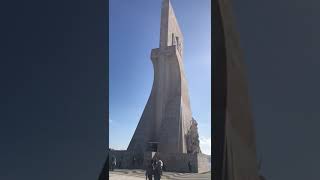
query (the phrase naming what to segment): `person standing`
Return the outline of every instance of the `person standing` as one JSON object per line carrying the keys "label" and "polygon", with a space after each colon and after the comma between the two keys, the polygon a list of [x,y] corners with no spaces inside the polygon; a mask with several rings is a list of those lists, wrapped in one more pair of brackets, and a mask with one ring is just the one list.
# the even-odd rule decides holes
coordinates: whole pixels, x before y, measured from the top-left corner
{"label": "person standing", "polygon": [[160,172],[162,176],[163,164],[163,163],[161,159],[159,159],[160,167]]}
{"label": "person standing", "polygon": [[121,159],[118,164],[118,168],[121,169]]}
{"label": "person standing", "polygon": [[137,157],[133,156],[133,162],[132,160],[133,165],[133,168],[137,167],[136,166],[136,158]]}
{"label": "person standing", "polygon": [[152,160],[153,171],[154,169],[155,171],[157,161],[158,161],[157,157],[154,157]]}
{"label": "person standing", "polygon": [[149,165],[147,165],[146,171],[146,175],[145,173],[146,177],[146,180],[147,180],[148,177],[148,180],[152,180],[153,172],[153,163],[152,159]]}
{"label": "person standing", "polygon": [[191,173],[192,172],[192,168],[190,160],[188,163],[189,172]]}
{"label": "person standing", "polygon": [[113,155],[111,159],[112,163],[111,161],[111,171],[113,171],[116,166],[116,157]]}
{"label": "person standing", "polygon": [[160,180],[161,178],[161,165],[159,161],[157,161],[155,167],[154,172],[154,176],[155,180]]}

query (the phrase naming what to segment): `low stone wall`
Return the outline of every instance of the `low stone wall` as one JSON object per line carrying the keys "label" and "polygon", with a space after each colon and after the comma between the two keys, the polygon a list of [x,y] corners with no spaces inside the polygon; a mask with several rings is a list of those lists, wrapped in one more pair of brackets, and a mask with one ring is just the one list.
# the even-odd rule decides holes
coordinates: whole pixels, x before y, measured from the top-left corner
{"label": "low stone wall", "polygon": [[[190,172],[189,169],[188,163],[190,162],[191,166],[191,172],[196,173],[208,172],[210,169],[208,157],[207,155],[199,154],[194,154],[174,153],[169,153],[171,154],[157,152],[155,156],[159,157],[163,162],[164,164],[164,170],[166,171],[175,172],[179,172],[183,173]],[[144,165],[146,165],[146,163],[150,163],[151,159],[151,152],[146,152],[144,158]]]}
{"label": "low stone wall", "polygon": [[[111,157],[114,156],[116,157],[116,168],[123,169],[144,169],[143,164],[144,159],[143,156],[135,154],[134,152],[123,150],[113,150],[109,151],[109,167],[111,167]],[[136,160],[134,162],[134,156]]]}
{"label": "low stone wall", "polygon": [[210,160],[209,156],[204,154],[197,154],[197,159],[198,169],[198,173],[200,173],[207,172],[211,170],[211,164],[209,164],[209,160]]}
{"label": "low stone wall", "polygon": [[[209,163],[207,155],[199,154],[195,154],[173,153],[163,153],[157,152],[155,156],[159,157],[163,161],[164,167],[164,171],[175,172],[182,172],[180,173],[190,172],[188,164],[190,161],[191,167],[191,172],[195,173],[199,173],[206,172],[210,171]],[[109,162],[111,166],[111,158],[114,154],[117,160],[116,168],[123,169],[145,169],[147,164],[151,163],[152,156],[152,152],[145,152],[142,157],[129,151],[121,151],[113,150],[109,152]],[[134,156],[136,159],[135,163],[133,163]]]}
{"label": "low stone wall", "polygon": [[[190,154],[176,153],[172,153],[168,154],[162,153],[157,152],[157,153],[155,156],[159,157],[162,161],[164,165],[164,169],[165,171],[180,172],[189,172],[189,168],[188,163],[190,160],[191,166],[191,172],[197,172],[197,155]],[[145,152],[145,159],[144,163],[146,166],[146,163],[150,163],[151,159],[151,153],[147,152],[146,154]]]}

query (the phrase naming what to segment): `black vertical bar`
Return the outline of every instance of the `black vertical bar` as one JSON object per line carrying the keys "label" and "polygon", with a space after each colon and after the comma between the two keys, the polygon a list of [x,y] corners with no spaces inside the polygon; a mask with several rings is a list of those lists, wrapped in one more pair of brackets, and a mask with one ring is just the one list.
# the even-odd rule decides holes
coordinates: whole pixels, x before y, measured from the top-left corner
{"label": "black vertical bar", "polygon": [[225,136],[225,127],[226,111],[227,89],[227,69],[226,54],[225,39],[222,16],[220,6],[218,0],[214,0],[213,3],[213,61],[212,59],[213,65],[213,124],[213,155],[215,158],[213,161],[213,176],[215,180],[221,180],[223,172],[223,167]]}

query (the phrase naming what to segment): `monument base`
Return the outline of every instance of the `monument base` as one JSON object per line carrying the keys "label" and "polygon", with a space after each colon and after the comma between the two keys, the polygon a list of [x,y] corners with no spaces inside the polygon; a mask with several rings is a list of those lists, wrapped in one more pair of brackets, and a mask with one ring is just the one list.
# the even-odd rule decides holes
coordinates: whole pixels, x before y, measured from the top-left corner
{"label": "monument base", "polygon": [[[164,165],[163,170],[170,172],[177,172],[184,173],[189,172],[189,161],[191,166],[191,173],[201,173],[210,171],[211,169],[209,158],[209,156],[201,153],[196,154],[174,153],[164,153],[158,152],[154,155],[161,159]],[[131,151],[121,150],[110,150],[109,153],[109,157],[115,156],[117,161],[116,168],[123,169],[145,169],[146,165],[150,163],[154,152],[146,152],[142,155],[138,155]],[[109,165],[111,165],[111,158],[109,158]]]}

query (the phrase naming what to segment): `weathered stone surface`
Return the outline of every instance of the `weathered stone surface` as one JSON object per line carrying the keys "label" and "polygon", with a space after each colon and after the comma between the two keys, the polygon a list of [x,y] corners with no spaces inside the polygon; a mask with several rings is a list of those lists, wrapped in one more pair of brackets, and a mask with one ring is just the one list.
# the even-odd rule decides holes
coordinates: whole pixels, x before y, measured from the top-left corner
{"label": "weathered stone surface", "polygon": [[198,131],[197,123],[195,119],[192,119],[191,125],[189,130],[187,134],[187,153],[193,153],[191,154],[197,153],[201,153],[200,146],[199,136]]}
{"label": "weathered stone surface", "polygon": [[108,153],[110,157],[115,156],[117,160],[117,167],[128,169],[140,169],[145,167],[146,163],[150,163],[152,157],[152,153],[149,146],[156,145],[156,152],[165,165],[167,171],[185,172],[189,172],[189,168],[188,163],[190,162],[192,166],[192,172],[202,172],[209,171],[208,162],[208,158],[201,153],[199,145],[199,138],[197,126],[197,122],[193,119],[190,104],[188,92],[188,86],[185,74],[183,62],[183,36],[171,5],[170,0],[163,0],[161,14],[160,47],[152,50],[151,55],[154,71],[154,80],[151,93],[140,120],[128,147],[126,151],[119,151],[113,150]]}
{"label": "weathered stone surface", "polygon": [[154,79],[152,91],[138,125],[130,143],[127,151],[142,152],[147,151],[148,143],[151,142],[157,142],[158,144],[157,151],[169,153],[187,153],[187,142],[186,138],[192,122],[192,116],[188,92],[187,82],[185,76],[183,61],[183,36],[171,5],[170,0],[163,0],[161,14],[160,44],[160,48],[153,49],[151,52],[151,58],[154,69]]}
{"label": "weathered stone surface", "polygon": [[[201,173],[210,171],[208,160],[208,156],[200,153],[195,154],[177,153],[164,153],[158,152],[155,156],[161,159],[162,160],[165,167],[165,171],[184,172],[190,172],[189,169],[188,163],[190,162],[191,166],[191,172],[196,173]],[[145,155],[144,166],[151,161],[151,152],[146,152]]]}
{"label": "weathered stone surface", "polygon": [[215,155],[217,160],[216,166],[217,170],[215,178],[218,180],[259,180],[258,167],[256,156],[256,147],[253,120],[250,107],[247,83],[242,51],[241,51],[238,34],[234,26],[234,22],[232,17],[230,0],[216,0],[214,3],[214,44],[214,62],[213,66],[214,80],[213,108],[215,113],[213,115],[215,128],[213,132],[215,133],[214,144]]}
{"label": "weathered stone surface", "polygon": [[[211,157],[207,155],[200,153],[198,153],[197,156],[197,172],[200,173],[211,171],[211,163],[208,162],[211,160]],[[209,165],[210,163],[210,167]]]}
{"label": "weathered stone surface", "polygon": [[[143,164],[144,160],[144,154],[135,154],[135,153],[131,151],[121,150],[111,150],[113,151],[109,151],[109,157],[115,156],[117,161],[117,165],[116,166],[117,168],[126,169],[140,169],[144,168]],[[109,159],[109,165],[111,165],[111,159]]]}
{"label": "weathered stone surface", "polygon": [[[210,171],[208,160],[209,156],[199,153],[192,154],[182,153],[163,153],[157,152],[155,156],[161,159],[165,165],[165,171],[182,172],[189,172],[188,162],[190,162],[192,166],[192,172],[196,173],[200,173]],[[119,150],[110,150],[109,153],[109,157],[115,156],[117,163],[116,168],[121,169],[145,169],[146,165],[149,164],[152,158],[152,152],[145,152],[142,156],[138,156],[131,151]],[[111,157],[109,160],[109,168],[111,165]]]}

